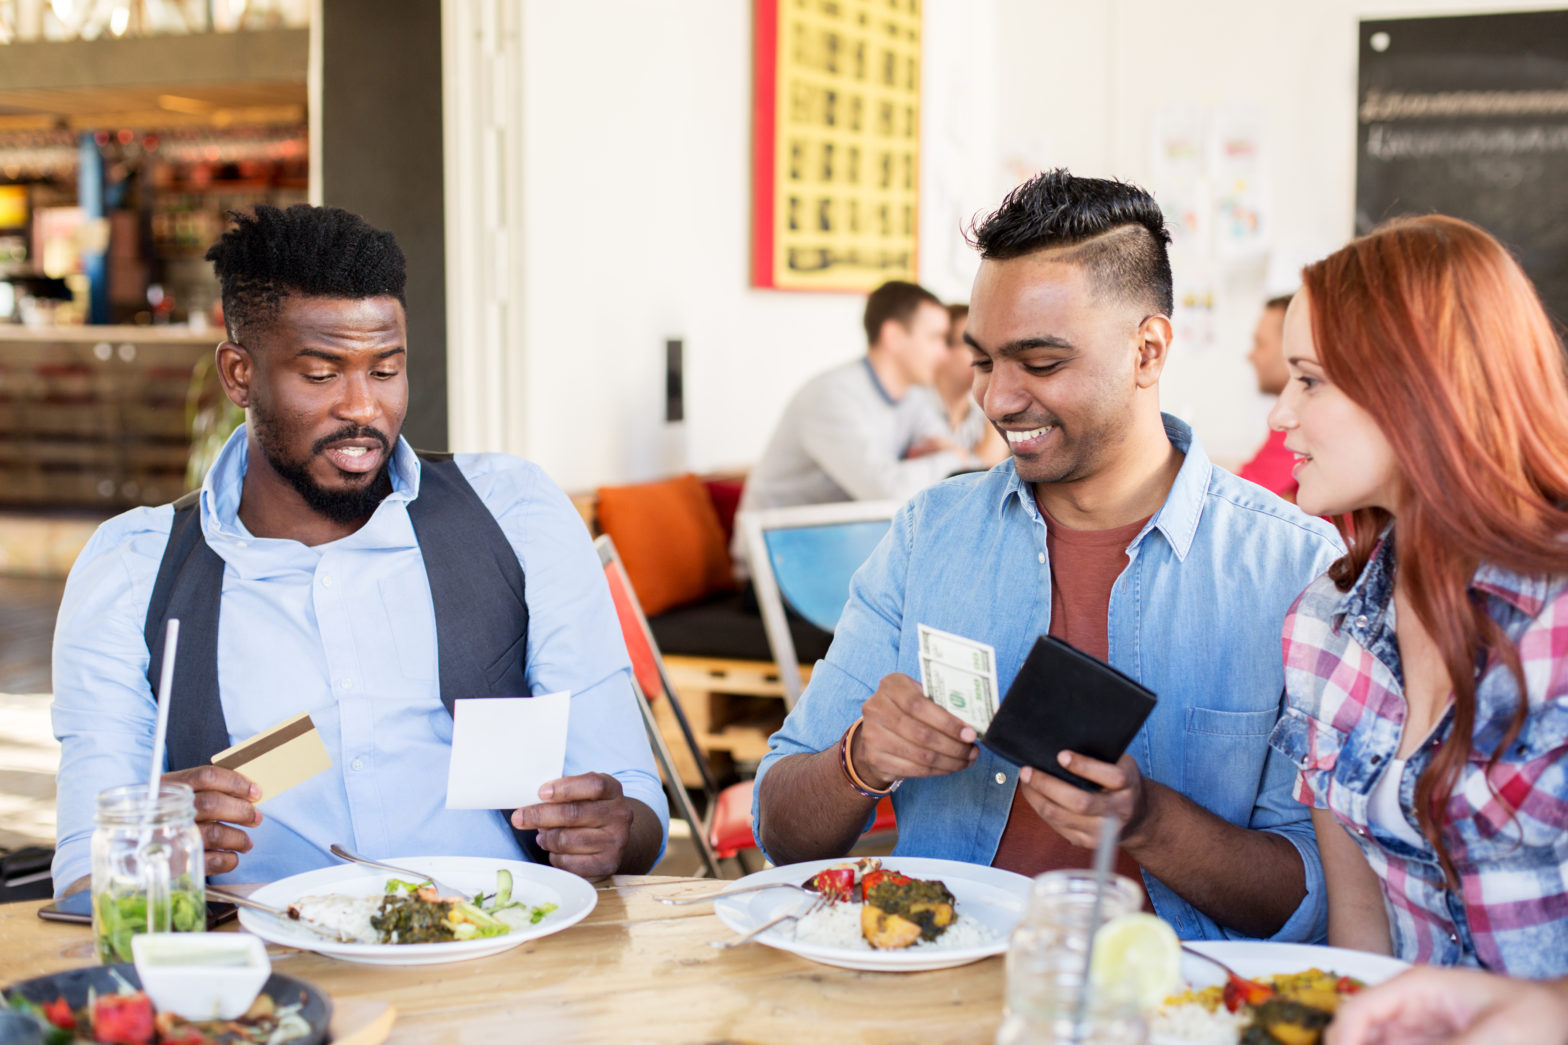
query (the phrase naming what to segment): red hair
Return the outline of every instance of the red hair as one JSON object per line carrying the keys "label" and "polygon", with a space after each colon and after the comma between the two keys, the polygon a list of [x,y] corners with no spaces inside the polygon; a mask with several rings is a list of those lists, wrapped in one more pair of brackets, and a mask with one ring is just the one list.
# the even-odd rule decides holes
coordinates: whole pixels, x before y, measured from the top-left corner
{"label": "red hair", "polygon": [[[1441,654],[1454,694],[1454,727],[1417,783],[1417,821],[1437,852],[1451,888],[1458,879],[1441,835],[1449,796],[1473,748],[1478,652],[1506,666],[1518,681],[1521,696],[1508,732],[1491,756],[1488,768],[1516,737],[1527,713],[1525,682],[1518,650],[1480,603],[1469,597],[1469,584],[1480,563],[1492,563],[1524,575],[1558,575],[1568,567],[1568,379],[1560,343],[1530,281],[1505,248],[1482,229],[1453,217],[1429,216],[1394,220],[1303,270],[1313,336],[1326,377],[1374,418],[1396,456],[1401,487],[1394,535],[1399,582]],[[1389,517],[1382,509],[1362,508],[1341,523],[1350,550],[1329,572],[1342,591],[1359,578]]]}

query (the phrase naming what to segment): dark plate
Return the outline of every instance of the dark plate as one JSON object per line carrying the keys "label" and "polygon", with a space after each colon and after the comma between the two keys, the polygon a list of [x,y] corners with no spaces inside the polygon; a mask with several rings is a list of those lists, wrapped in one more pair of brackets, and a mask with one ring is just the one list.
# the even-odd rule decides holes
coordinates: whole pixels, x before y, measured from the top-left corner
{"label": "dark plate", "polygon": [[[9,999],[14,995],[42,1004],[63,996],[73,1009],[85,1006],[89,990],[96,990],[99,995],[119,992],[123,988],[115,973],[134,988],[140,989],[139,977],[133,964],[123,963],[110,966],[90,966],[19,982],[3,989],[0,994]],[[301,1015],[311,1027],[308,1034],[292,1041],[288,1045],[320,1045],[327,1040],[332,1009],[331,1002],[324,993],[305,981],[274,972],[262,987],[280,1006],[302,1001]]]}

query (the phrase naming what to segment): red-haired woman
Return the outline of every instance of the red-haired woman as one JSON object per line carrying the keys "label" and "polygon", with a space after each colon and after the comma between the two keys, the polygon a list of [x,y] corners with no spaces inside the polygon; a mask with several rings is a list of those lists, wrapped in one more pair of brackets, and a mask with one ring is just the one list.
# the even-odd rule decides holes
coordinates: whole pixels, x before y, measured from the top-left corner
{"label": "red-haired woman", "polygon": [[1568,386],[1561,347],[1528,278],[1498,241],[1465,221],[1433,216],[1392,222],[1309,267],[1285,320],[1284,349],[1292,380],[1269,417],[1297,458],[1298,504],[1310,514],[1342,517],[1349,552],[1303,593],[1285,622],[1286,706],[1272,739],[1300,768],[1297,797],[1311,805],[1329,893],[1329,942],[1436,964],[1473,965],[1529,977],[1568,975]]}

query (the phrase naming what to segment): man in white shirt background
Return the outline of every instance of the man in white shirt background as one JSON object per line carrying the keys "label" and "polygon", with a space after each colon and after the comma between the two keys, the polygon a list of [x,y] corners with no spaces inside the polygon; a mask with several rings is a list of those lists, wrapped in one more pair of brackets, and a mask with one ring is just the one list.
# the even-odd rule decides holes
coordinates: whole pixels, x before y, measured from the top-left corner
{"label": "man in white shirt background", "polygon": [[[741,510],[858,500],[903,499],[950,474],[978,466],[980,462],[954,442],[944,411],[932,388],[938,368],[948,354],[949,315],[945,306],[925,288],[904,281],[889,281],[869,294],[863,319],[868,346],[866,355],[813,377],[792,397],[748,479],[740,503]],[[739,532],[731,549],[738,564],[745,559]]]}

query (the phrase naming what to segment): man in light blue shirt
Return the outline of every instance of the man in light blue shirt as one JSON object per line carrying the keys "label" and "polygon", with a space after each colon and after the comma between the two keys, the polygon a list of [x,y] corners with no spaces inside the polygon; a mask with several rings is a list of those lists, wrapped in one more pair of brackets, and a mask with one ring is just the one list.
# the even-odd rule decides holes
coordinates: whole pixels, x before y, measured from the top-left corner
{"label": "man in light blue shirt", "polygon": [[[149,682],[149,611],[183,517],[197,548],[187,565],[213,554],[217,622],[184,619],[178,661],[201,667],[202,644],[185,636],[215,622],[215,693],[173,693],[169,774],[195,788],[209,876],[263,882],[334,862],[327,848],[335,841],[372,857],[420,854],[515,858],[536,844],[535,857],[583,875],[646,872],[663,851],[668,811],[630,684],[629,663],[609,593],[585,528],[564,494],[534,464],[499,454],[460,455],[453,461],[422,460],[399,435],[407,403],[403,257],[391,236],[340,210],[300,207],[241,216],[212,253],[223,287],[229,338],[218,348],[219,378],[249,420],[227,443],[192,506],[134,509],[102,525],[71,570],[55,636],[53,721],[63,748],[58,790],[59,840],[53,870],[57,893],[85,885],[96,794],[104,788],[146,779],[157,705]],[[532,695],[571,691],[565,776],[542,787],[539,802],[511,812],[445,809],[454,697]],[[186,766],[175,766],[176,737],[204,712],[222,726],[208,746],[238,742],[300,712],[309,712],[334,766],[268,802],[242,774],[208,765],[198,737]],[[517,624],[501,631],[501,655],[468,665],[453,651],[476,630],[432,570],[455,561],[481,581],[468,595],[483,606],[490,575],[515,580]],[[443,521],[489,527],[499,544],[473,543],[472,556],[501,553],[472,565],[436,531],[419,531],[437,496],[462,501]],[[460,678],[466,692],[445,691]]]}
{"label": "man in light blue shirt", "polygon": [[[1159,410],[1158,381],[1171,344],[1171,281],[1165,225],[1154,199],[1132,186],[1055,171],[1020,186],[972,234],[982,254],[965,338],[974,356],[976,399],[1008,442],[1012,458],[987,473],[952,478],[914,497],[856,577],[831,648],[759,768],[755,808],[757,840],[777,863],[843,855],[870,823],[878,798],[895,790],[899,853],[991,864],[1031,874],[1067,865],[1093,847],[1103,815],[1122,822],[1121,853],[1141,874],[1154,910],[1186,938],[1257,937],[1320,939],[1326,912],[1322,871],[1307,813],[1291,796],[1293,767],[1267,745],[1284,687],[1279,632],[1291,601],[1342,550],[1330,527],[1212,465],[1186,425]],[[1105,649],[1108,662],[1156,692],[1158,705],[1116,765],[1064,752],[1062,767],[1102,788],[1085,792],[1034,767],[1016,767],[975,744],[976,731],[921,694],[917,628],[920,623],[992,644],[1004,694],[1038,636],[1050,632]]]}

